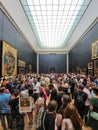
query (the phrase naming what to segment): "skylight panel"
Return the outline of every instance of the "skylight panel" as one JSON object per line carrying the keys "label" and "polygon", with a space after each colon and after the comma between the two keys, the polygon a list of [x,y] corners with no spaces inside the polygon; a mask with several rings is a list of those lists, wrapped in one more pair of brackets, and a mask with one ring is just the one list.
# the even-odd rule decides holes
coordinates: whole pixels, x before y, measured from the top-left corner
{"label": "skylight panel", "polygon": [[43,48],[63,48],[68,40],[71,36],[76,27],[84,13],[91,0],[20,0],[27,16],[32,28],[35,35],[38,41],[40,47]]}

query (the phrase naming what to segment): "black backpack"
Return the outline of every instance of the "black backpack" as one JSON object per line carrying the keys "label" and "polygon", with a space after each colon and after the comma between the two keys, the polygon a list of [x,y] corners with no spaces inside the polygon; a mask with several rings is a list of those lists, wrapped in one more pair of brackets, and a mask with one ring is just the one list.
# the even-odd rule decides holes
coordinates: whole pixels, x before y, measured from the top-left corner
{"label": "black backpack", "polygon": [[77,97],[76,98],[76,105],[78,109],[81,109],[85,107],[85,102],[87,98],[87,95],[84,91],[83,93],[79,93]]}

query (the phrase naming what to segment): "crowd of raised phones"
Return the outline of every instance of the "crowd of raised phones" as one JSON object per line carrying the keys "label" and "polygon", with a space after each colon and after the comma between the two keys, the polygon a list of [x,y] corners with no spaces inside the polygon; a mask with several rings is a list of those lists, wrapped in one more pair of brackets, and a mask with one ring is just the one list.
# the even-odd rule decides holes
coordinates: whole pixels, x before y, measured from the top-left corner
{"label": "crowd of raised phones", "polygon": [[[7,77],[1,77],[0,82],[0,120],[3,130],[24,130],[26,124],[24,123],[28,123],[28,128],[32,129],[32,127],[36,130],[82,130],[83,126],[92,128],[92,130],[98,130],[98,77],[96,76],[85,75],[70,73],[72,74],[58,74],[54,73],[50,74],[38,74],[32,73],[34,74],[27,74],[15,76]],[[20,112],[20,106],[19,99],[22,98],[26,99],[26,98],[30,97],[30,104],[31,110],[23,113]],[[29,122],[25,122],[25,116],[27,116]],[[25,106],[25,102],[23,102],[24,108]]]}

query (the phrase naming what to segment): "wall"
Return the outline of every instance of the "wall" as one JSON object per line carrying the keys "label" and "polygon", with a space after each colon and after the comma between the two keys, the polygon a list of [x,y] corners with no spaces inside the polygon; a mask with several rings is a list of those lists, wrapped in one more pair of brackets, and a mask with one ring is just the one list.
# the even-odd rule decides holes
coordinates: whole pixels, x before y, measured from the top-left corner
{"label": "wall", "polygon": [[39,72],[42,73],[49,73],[50,72],[49,69],[51,67],[55,67],[55,72],[58,73],[66,73],[66,55],[64,54],[40,54],[39,57]]}
{"label": "wall", "polygon": [[36,72],[37,68],[36,70],[36,53],[34,53],[34,52],[24,39],[17,30],[8,19],[0,9],[0,40],[3,40],[7,42],[18,50],[18,59],[20,59],[24,61],[28,64],[32,64],[33,72]]}
{"label": "wall", "polygon": [[81,68],[85,68],[87,69],[88,62],[92,62],[91,61],[93,62],[92,57],[92,43],[98,39],[98,22],[86,35],[82,38],[74,48],[70,51],[69,56],[69,70],[70,72],[74,70],[76,71],[76,66],[80,66]]}

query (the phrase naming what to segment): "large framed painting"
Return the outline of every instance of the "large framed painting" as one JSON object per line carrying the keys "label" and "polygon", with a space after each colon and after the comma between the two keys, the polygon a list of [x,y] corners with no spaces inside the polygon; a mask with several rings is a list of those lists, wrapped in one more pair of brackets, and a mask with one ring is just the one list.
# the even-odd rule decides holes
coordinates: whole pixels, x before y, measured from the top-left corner
{"label": "large framed painting", "polygon": [[12,76],[17,75],[17,49],[16,49],[7,43],[8,42],[3,41],[2,48],[2,76]]}
{"label": "large framed painting", "polygon": [[94,59],[98,58],[98,40],[97,40],[93,43],[92,44],[92,59]]}

